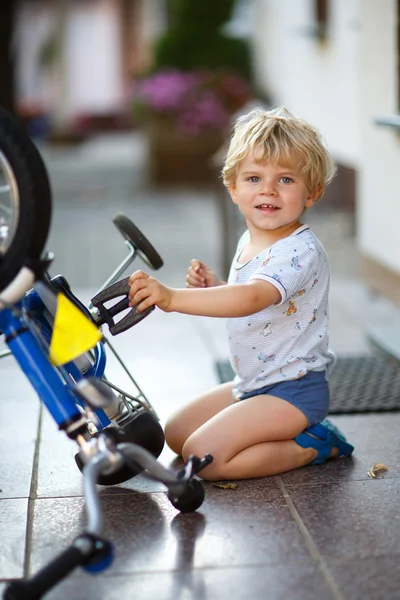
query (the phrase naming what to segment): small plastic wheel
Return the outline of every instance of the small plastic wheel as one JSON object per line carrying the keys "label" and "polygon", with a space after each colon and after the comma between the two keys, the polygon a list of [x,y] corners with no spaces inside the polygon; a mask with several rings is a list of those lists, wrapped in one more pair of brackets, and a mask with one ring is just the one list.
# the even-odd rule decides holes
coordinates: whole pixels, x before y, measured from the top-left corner
{"label": "small plastic wheel", "polygon": [[156,270],[163,266],[163,260],[153,246],[144,235],[128,217],[122,213],[119,213],[114,217],[113,222],[124,237],[128,241],[134,246],[143,260],[152,268]]}
{"label": "small plastic wheel", "polygon": [[[157,459],[164,446],[165,439],[163,430],[160,424],[152,413],[144,411],[134,415],[126,424],[108,430],[109,434],[112,435],[116,443],[133,443],[138,445],[149,451]],[[97,484],[107,486],[122,483],[134,477],[143,471],[142,467],[132,461],[130,464],[123,465],[120,469],[110,474],[103,474],[99,476]],[[81,451],[75,455],[75,462],[82,473],[85,465]]]}
{"label": "small plastic wheel", "polygon": [[195,512],[202,504],[206,495],[202,484],[198,479],[192,479],[187,482],[187,486],[184,492],[179,495],[177,495],[172,492],[168,492],[168,498],[173,506],[182,513]]}

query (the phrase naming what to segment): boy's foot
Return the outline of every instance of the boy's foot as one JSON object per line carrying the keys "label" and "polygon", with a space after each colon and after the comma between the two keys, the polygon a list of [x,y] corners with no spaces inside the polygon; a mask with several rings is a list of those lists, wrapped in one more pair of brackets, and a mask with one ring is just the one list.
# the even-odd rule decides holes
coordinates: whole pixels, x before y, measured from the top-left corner
{"label": "boy's foot", "polygon": [[349,456],[353,453],[354,447],[346,441],[345,437],[335,425],[329,419],[325,419],[320,423],[309,427],[296,437],[294,441],[303,448],[314,448],[318,454],[311,464],[322,464],[329,458],[336,457]]}

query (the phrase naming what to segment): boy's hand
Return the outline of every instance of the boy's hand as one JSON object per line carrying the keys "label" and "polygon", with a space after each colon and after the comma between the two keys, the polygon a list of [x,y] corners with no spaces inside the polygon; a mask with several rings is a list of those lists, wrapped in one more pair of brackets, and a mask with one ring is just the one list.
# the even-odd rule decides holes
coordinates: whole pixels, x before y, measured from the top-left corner
{"label": "boy's hand", "polygon": [[132,274],[129,280],[130,291],[129,292],[129,304],[131,307],[136,306],[137,312],[140,312],[151,306],[155,305],[162,310],[166,312],[170,312],[171,308],[170,309],[172,298],[172,290],[159,282],[159,281],[142,271],[137,271]]}
{"label": "boy's hand", "polygon": [[199,287],[204,288],[217,286],[222,285],[222,283],[212,270],[204,263],[196,259],[191,259],[190,264],[186,277],[186,287],[191,288],[195,288]]}

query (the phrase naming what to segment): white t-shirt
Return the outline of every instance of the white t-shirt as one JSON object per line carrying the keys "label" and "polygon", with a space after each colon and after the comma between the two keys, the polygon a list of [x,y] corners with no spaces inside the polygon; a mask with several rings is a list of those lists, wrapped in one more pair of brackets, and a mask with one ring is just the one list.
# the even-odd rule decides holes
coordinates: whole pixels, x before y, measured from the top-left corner
{"label": "white t-shirt", "polygon": [[274,285],[281,294],[281,302],[249,316],[228,319],[228,335],[232,367],[236,373],[234,394],[238,395],[279,382],[302,377],[309,371],[324,371],[333,365],[334,355],[328,348],[328,301],[330,273],[327,255],[322,245],[306,224],[302,225],[289,236],[276,242],[246,264],[240,264],[238,260],[243,248],[250,239],[249,232],[245,232],[239,241],[236,253],[231,266],[228,284],[244,284],[251,280],[262,279]]}

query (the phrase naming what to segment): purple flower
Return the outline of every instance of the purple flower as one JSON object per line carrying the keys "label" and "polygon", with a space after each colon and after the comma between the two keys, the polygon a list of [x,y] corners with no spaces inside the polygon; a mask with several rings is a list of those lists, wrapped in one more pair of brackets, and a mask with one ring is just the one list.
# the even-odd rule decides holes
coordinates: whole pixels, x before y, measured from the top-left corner
{"label": "purple flower", "polygon": [[217,130],[226,129],[229,125],[230,115],[247,101],[249,94],[247,84],[239,75],[212,73],[206,71],[190,72],[184,72],[177,70],[169,69],[156,73],[136,82],[131,91],[134,107],[142,112],[167,117],[175,123],[178,130],[186,134],[196,134],[203,130]]}

